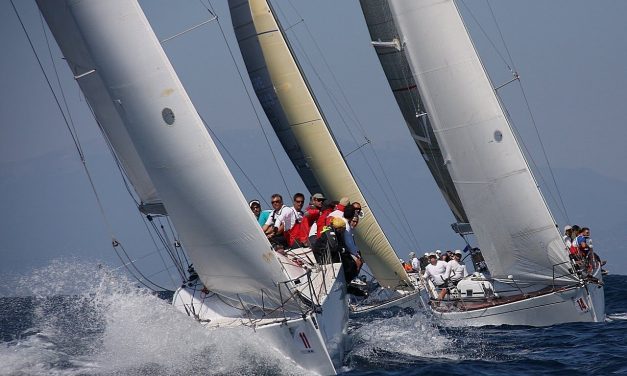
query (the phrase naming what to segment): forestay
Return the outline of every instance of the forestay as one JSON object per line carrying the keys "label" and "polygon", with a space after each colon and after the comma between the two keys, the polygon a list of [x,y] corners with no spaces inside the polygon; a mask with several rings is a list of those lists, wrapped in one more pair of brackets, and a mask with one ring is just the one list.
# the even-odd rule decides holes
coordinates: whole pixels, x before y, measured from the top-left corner
{"label": "forestay", "polygon": [[554,274],[558,276],[568,275],[568,256],[554,221],[530,171],[487,75],[478,57],[456,6],[452,0],[427,0],[415,1],[389,0],[389,6],[407,58],[437,139],[443,151],[444,159],[484,256],[493,276],[507,278],[510,274],[517,280],[544,281],[550,284]]}
{"label": "forestay", "polygon": [[[342,156],[313,95],[294,57],[269,4],[264,0],[229,0],[232,20],[239,45],[256,93],[283,146],[297,168],[309,190],[313,193],[320,191],[330,198],[349,197],[351,201],[357,201],[367,208],[367,203]],[[412,289],[411,284],[388,240],[373,215],[369,214],[361,219],[356,231],[356,241],[364,259],[375,277],[382,286],[396,288],[406,287]]]}
{"label": "forestay", "polygon": [[[159,193],[184,246],[205,286],[216,293],[232,296],[236,294],[244,301],[260,305],[263,297],[265,306],[278,305],[280,298],[277,284],[287,278],[246,202],[197,113],[137,2],[132,0],[90,0],[86,1],[40,0],[38,4],[71,68],[78,74],[95,71],[78,79],[101,125],[123,135],[121,148],[137,152],[136,162],[143,167]],[[288,292],[284,290],[281,298],[286,299]],[[115,143],[116,153],[122,154]]]}

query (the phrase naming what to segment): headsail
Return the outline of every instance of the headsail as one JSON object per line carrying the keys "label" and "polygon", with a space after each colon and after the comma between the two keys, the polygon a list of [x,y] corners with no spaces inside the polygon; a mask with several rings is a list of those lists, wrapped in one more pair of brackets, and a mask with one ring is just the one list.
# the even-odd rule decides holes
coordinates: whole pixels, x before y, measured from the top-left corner
{"label": "headsail", "polygon": [[555,223],[531,173],[487,75],[476,52],[456,6],[452,0],[437,0],[405,1],[389,0],[388,2],[400,40],[435,134],[443,152],[444,160],[489,267],[494,276],[506,278],[511,275],[518,280],[551,282],[554,275],[558,282],[568,279],[568,255]]}
{"label": "headsail", "polygon": [[458,223],[467,223],[468,221],[463,207],[450,175],[444,164],[444,160],[441,149],[435,136],[412,74],[405,53],[398,39],[398,34],[388,5],[385,0],[361,0],[360,4],[374,45],[379,59],[393,93],[409,130],[440,190]]}
{"label": "headsail", "polygon": [[[77,79],[103,127],[110,129],[123,126],[130,142],[147,174],[156,187],[185,248],[205,286],[216,293],[232,296],[236,295],[244,301],[254,304],[276,305],[287,296],[287,289],[280,294],[277,284],[287,278],[257,223],[235,181],[227,168],[137,2],[133,0],[89,0],[83,1],[39,0],[38,5],[69,64],[78,73],[93,72]],[[73,59],[83,56],[78,62]]]}
{"label": "headsail", "polygon": [[[294,57],[268,2],[264,0],[229,0],[233,24],[240,48],[255,90],[280,140],[311,193],[321,191],[328,197],[338,198],[345,196],[368,207],[365,200],[336,144],[316,101]],[[380,284],[387,287],[411,286],[408,276],[400,264],[398,258],[373,215],[365,215],[356,229],[356,241],[365,261]]]}

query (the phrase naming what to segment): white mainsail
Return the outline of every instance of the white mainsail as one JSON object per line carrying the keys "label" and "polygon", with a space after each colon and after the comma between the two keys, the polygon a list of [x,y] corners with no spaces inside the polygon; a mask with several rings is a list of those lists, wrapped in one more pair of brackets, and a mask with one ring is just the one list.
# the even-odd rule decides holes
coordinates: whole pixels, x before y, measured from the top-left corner
{"label": "white mainsail", "polygon": [[468,221],[462,204],[451,177],[445,165],[441,149],[434,134],[428,115],[425,110],[403,49],[397,39],[398,35],[388,4],[386,0],[360,0],[360,4],[374,45],[383,70],[412,137],[449,207],[458,223],[467,223]]}
{"label": "white mainsail", "polygon": [[487,75],[475,50],[455,3],[451,0],[425,0],[417,1],[389,0],[388,2],[401,45],[410,67],[438,142],[442,148],[445,164],[451,176],[480,247],[494,277],[507,278],[512,275],[516,280],[552,283],[554,276],[557,283],[569,281],[569,259],[556,225],[531,173]]}
{"label": "white mainsail", "polygon": [[38,0],[38,5],[97,117],[121,159],[132,161],[126,167],[142,177],[132,182],[142,198],[157,197],[153,194],[155,186],[204,286],[217,293],[237,297],[252,304],[280,306],[282,298],[289,296],[287,290],[279,291],[280,283],[288,279],[196,111],[136,0],[79,1],[63,0]]}
{"label": "white mainsail", "polygon": [[[282,144],[310,191],[314,193],[320,190],[329,198],[349,197],[352,202],[357,201],[367,208],[367,203],[337,146],[315,99],[296,61],[268,2],[264,0],[228,0],[237,39],[252,82],[258,97]],[[393,288],[413,288],[392,247],[374,216],[370,214],[361,219],[356,231],[356,242],[366,263],[381,286]]]}
{"label": "white mainsail", "polygon": [[39,1],[39,7],[45,15],[48,22],[64,55],[69,66],[93,111],[105,136],[114,149],[116,156],[139,197],[141,202],[149,205],[160,204],[160,199],[156,190],[141,161],[124,125],[123,120],[115,107],[114,102],[106,88],[100,72],[94,70],[95,64],[92,60],[89,49],[77,29],[76,23],[71,16],[69,6],[61,5],[57,2]]}

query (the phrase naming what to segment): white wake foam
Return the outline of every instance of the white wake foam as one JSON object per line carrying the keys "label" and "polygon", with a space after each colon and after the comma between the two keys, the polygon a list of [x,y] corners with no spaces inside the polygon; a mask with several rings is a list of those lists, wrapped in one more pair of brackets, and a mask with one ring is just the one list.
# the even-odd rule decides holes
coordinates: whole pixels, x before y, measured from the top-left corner
{"label": "white wake foam", "polygon": [[153,295],[150,291],[137,287],[135,282],[118,273],[73,261],[56,261],[21,278],[20,286],[36,298],[33,323],[34,327],[24,338],[0,345],[0,374],[59,375],[92,374],[118,375],[243,374],[302,374],[303,370],[277,352],[255,341],[248,328],[207,330],[192,319],[176,310],[167,302]]}

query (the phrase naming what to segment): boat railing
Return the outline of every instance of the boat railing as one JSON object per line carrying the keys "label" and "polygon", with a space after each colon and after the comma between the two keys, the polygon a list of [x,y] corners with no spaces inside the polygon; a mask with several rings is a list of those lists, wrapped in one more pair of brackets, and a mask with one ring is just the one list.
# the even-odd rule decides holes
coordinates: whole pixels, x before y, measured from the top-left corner
{"label": "boat railing", "polygon": [[[321,305],[320,301],[323,294],[328,294],[325,275],[326,275],[326,266],[321,266],[322,281],[319,292],[316,290],[313,277],[312,276],[312,269],[307,268],[305,272],[298,276],[278,283],[278,290],[281,300],[284,304],[283,307],[285,307],[285,303],[291,300],[298,301],[308,308],[300,313],[304,313],[307,311],[319,311]],[[283,297],[284,291],[290,291],[291,296],[287,297]],[[304,284],[306,285],[307,293],[297,286],[301,286]],[[284,313],[287,311],[284,308]]]}
{"label": "boat railing", "polygon": [[[576,276],[578,280],[582,278],[581,271],[579,270],[580,266],[572,259],[568,259],[570,260],[559,263],[552,265],[552,288],[555,292],[556,288],[556,280],[563,277],[572,276]],[[569,264],[571,268],[568,268],[568,273],[563,273],[556,276],[556,270],[558,267]]]}

